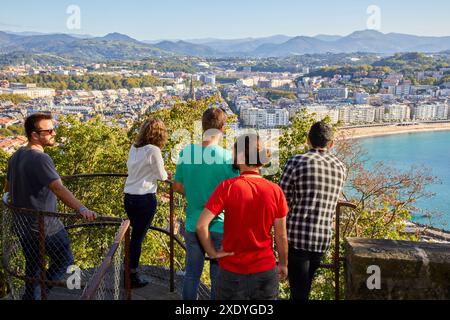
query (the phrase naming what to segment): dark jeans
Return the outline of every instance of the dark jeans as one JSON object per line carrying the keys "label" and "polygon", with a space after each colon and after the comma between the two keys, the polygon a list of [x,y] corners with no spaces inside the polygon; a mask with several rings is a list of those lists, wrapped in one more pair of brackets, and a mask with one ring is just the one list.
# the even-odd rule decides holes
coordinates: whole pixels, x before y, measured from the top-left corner
{"label": "dark jeans", "polygon": [[[73,256],[70,247],[68,235],[66,230],[64,229],[51,236],[45,238],[45,247],[46,255],[50,257],[51,261],[49,269],[46,272],[46,279],[50,281],[57,281],[63,279],[69,266],[74,265]],[[25,271],[26,277],[33,278],[39,280],[41,270],[40,266],[39,251],[39,242],[37,234],[33,232],[28,232],[19,236],[20,241],[26,261],[26,269]],[[24,293],[22,299],[25,300],[41,300],[41,288],[37,281],[26,281]],[[50,286],[47,290],[47,292],[52,288]]]}
{"label": "dark jeans", "polygon": [[138,267],[142,248],[142,243],[153,220],[157,206],[156,194],[136,195],[125,194],[124,201],[125,209],[130,221],[131,226],[132,228],[130,244],[130,269],[135,271]]}
{"label": "dark jeans", "polygon": [[288,264],[288,275],[292,300],[308,300],[313,279],[316,271],[319,267],[324,254],[325,253],[320,253],[301,250],[289,247]]}
{"label": "dark jeans", "polygon": [[219,267],[217,278],[217,293],[216,291],[217,300],[276,300],[278,296],[279,285],[277,272],[277,268],[272,269],[264,272],[251,274],[238,274],[223,269]]}
{"label": "dark jeans", "polygon": [[[200,284],[200,278],[203,272],[205,257],[205,252],[200,242],[196,233],[186,232],[185,236],[186,250],[186,272],[183,285],[183,300],[197,300],[199,284]],[[216,289],[216,280],[218,268],[217,260],[210,260],[210,269],[211,291],[210,299],[215,301],[216,297],[215,295]],[[221,233],[211,232],[211,238],[216,251],[222,246],[223,234]]]}

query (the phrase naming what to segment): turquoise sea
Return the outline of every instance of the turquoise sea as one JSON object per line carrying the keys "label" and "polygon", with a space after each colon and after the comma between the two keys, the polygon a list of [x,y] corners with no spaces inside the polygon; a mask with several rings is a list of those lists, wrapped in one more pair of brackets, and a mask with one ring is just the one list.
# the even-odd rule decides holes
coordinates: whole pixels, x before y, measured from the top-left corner
{"label": "turquoise sea", "polygon": [[420,200],[416,203],[418,208],[433,212],[432,217],[425,217],[422,211],[415,214],[413,220],[419,223],[426,224],[430,224],[435,227],[450,230],[450,131],[436,131],[432,132],[414,133],[383,136],[361,139],[361,143],[368,153],[369,160],[368,165],[369,167],[377,161],[382,161],[386,164],[400,170],[408,170],[413,165],[423,165],[432,170],[431,175],[439,177],[440,183],[430,186],[427,190],[437,194],[433,198]]}

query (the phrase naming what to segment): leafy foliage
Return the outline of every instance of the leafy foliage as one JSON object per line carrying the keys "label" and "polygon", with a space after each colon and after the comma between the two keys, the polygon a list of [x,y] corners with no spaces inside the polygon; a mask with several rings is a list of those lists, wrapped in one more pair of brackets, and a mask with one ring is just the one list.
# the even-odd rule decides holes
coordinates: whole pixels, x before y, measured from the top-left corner
{"label": "leafy foliage", "polygon": [[9,80],[13,82],[35,83],[39,86],[53,88],[57,90],[102,90],[126,88],[127,89],[143,87],[150,87],[159,86],[163,84],[161,80],[151,76],[134,77],[114,76],[88,74],[80,76],[74,76],[51,74],[36,74],[38,75],[21,76]]}
{"label": "leafy foliage", "polygon": [[25,131],[23,127],[24,126],[12,125],[7,128],[1,128],[0,131],[0,135],[5,136],[21,136],[25,135]]}
{"label": "leafy foliage", "polygon": [[26,96],[22,95],[14,94],[0,94],[0,101],[9,101],[13,103],[13,104],[17,104],[30,100],[30,98]]}
{"label": "leafy foliage", "polygon": [[[345,163],[349,171],[345,198],[358,205],[357,210],[343,210],[340,239],[351,236],[397,239],[416,239],[403,233],[404,222],[410,219],[415,203],[419,198],[433,196],[425,191],[427,185],[435,182],[426,169],[414,168],[406,172],[397,172],[381,164],[369,170],[364,167],[364,151],[358,143],[346,137],[339,137],[335,152]],[[61,175],[107,172],[125,173],[128,150],[144,117],[128,131],[115,124],[106,124],[98,117],[83,123],[71,117],[61,119],[57,137],[58,145],[48,151]],[[178,100],[171,108],[162,108],[146,115],[159,118],[166,124],[171,138],[163,151],[167,169],[173,172],[176,164],[170,160],[173,150],[187,137],[190,142],[194,137],[195,122],[200,120],[205,109],[216,103],[219,97],[213,97],[204,100],[183,102]],[[69,181],[65,183],[82,201],[102,215],[124,216],[122,199],[124,179],[83,179]],[[268,178],[277,183],[287,160],[294,155],[306,152],[305,144],[310,126],[315,122],[314,116],[301,109],[292,120],[292,126],[283,130],[279,145],[280,171],[275,175]],[[143,245],[142,265],[167,265],[168,255],[166,237],[152,230]],[[320,270],[315,281],[312,296],[317,299],[331,299],[333,295],[333,276],[330,271]],[[169,207],[167,200],[168,185],[161,183],[158,195],[159,207],[153,224],[164,229],[168,228]],[[175,221],[182,221],[184,217],[182,198],[176,197]],[[90,256],[95,254],[95,250],[86,248],[84,254],[79,254],[85,266],[90,266]],[[182,269],[184,265],[184,252],[176,246],[176,267]],[[3,176],[6,168],[7,155],[0,151],[0,168]],[[280,296],[286,298],[290,295],[286,282],[280,287]],[[83,253],[82,244],[75,241],[76,251]],[[208,283],[208,267],[201,281]],[[324,262],[329,263],[333,254],[330,250]],[[172,135],[179,129],[185,129],[182,135]],[[95,245],[100,247],[106,245],[99,240]],[[236,120],[232,116],[230,121]]]}

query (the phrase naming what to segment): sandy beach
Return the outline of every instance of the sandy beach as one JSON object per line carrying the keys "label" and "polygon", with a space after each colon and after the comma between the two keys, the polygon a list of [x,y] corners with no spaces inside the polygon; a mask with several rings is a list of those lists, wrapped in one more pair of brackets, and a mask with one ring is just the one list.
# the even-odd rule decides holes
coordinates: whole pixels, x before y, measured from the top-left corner
{"label": "sandy beach", "polygon": [[348,138],[354,139],[370,137],[389,135],[397,134],[414,133],[422,132],[437,131],[450,130],[450,122],[445,123],[421,123],[416,125],[406,126],[389,125],[383,126],[374,127],[352,128],[345,128],[339,129],[339,132],[344,134]]}

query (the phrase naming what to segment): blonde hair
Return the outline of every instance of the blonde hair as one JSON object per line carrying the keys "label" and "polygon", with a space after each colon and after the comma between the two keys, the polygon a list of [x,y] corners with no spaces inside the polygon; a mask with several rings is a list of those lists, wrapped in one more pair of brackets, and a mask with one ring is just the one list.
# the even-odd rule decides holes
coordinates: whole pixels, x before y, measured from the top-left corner
{"label": "blonde hair", "polygon": [[165,125],[160,119],[150,118],[143,123],[137,136],[134,145],[137,149],[138,148],[151,144],[157,146],[161,149],[164,147],[168,139],[168,135],[167,130]]}

